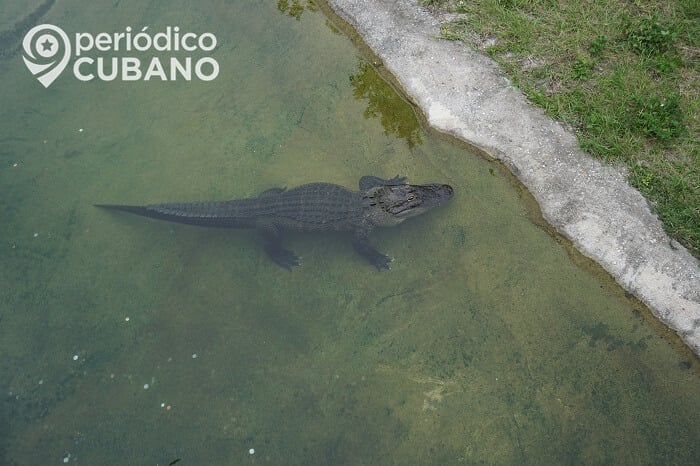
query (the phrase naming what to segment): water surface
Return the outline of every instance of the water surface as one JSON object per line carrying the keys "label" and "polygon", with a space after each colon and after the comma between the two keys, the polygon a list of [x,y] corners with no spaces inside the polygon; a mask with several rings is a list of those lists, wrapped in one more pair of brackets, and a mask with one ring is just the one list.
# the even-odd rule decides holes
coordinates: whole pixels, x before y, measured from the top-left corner
{"label": "water surface", "polygon": [[[399,464],[544,463],[691,464],[700,456],[700,409],[698,361],[642,307],[540,226],[522,193],[495,163],[422,130],[412,111],[325,17],[302,2],[170,2],[166,5],[123,0],[76,5],[57,1],[41,19],[72,31],[118,31],[127,26],[214,32],[220,45],[213,53],[222,70],[214,82],[80,82],[65,74],[46,90],[31,77],[16,51],[1,55],[0,124],[0,355],[0,457],[7,464],[167,464],[179,458],[182,464]],[[354,254],[346,236],[290,236],[285,243],[303,257],[303,265],[289,273],[267,259],[254,232],[199,229],[97,210],[92,203],[145,203],[247,197],[271,188],[324,180],[352,187],[365,174],[451,184],[457,193],[450,206],[373,235],[375,245],[395,258],[390,272],[378,272]],[[0,5],[5,32],[41,5],[10,1]],[[2,47],[17,48],[17,40],[7,33]]]}

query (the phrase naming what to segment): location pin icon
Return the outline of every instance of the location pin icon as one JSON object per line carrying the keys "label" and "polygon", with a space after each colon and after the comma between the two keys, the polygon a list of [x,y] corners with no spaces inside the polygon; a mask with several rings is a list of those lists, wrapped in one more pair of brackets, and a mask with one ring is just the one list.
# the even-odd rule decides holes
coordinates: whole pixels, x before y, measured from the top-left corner
{"label": "location pin icon", "polygon": [[49,24],[43,24],[34,27],[28,31],[23,40],[23,59],[27,67],[33,75],[37,77],[38,81],[46,88],[56,79],[65,68],[70,60],[71,54],[71,46],[67,34],[59,27]]}

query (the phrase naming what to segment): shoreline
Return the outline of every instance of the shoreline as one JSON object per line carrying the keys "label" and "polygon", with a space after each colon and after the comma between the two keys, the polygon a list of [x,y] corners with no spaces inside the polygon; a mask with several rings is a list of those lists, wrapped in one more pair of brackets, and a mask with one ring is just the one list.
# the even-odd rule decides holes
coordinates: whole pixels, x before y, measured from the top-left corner
{"label": "shoreline", "polygon": [[489,58],[477,53],[464,44],[439,39],[441,20],[414,0],[326,0],[335,15],[345,22],[380,60],[397,84],[420,110],[430,127],[474,146],[505,165],[529,191],[538,203],[544,219],[580,252],[603,267],[622,288],[642,301],[660,321],[674,331],[700,357],[700,262],[681,245],[667,235],[657,217],[651,211],[645,198],[627,183],[623,169],[604,164],[582,150],[574,134],[533,106]]}

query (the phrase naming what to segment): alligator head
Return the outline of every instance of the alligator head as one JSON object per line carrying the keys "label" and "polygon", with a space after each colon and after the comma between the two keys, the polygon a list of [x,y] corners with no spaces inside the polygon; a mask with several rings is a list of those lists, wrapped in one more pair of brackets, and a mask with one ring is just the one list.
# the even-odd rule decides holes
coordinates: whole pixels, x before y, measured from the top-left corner
{"label": "alligator head", "polygon": [[385,185],[373,187],[363,193],[363,199],[368,209],[370,220],[375,226],[393,226],[408,218],[419,215],[432,208],[444,204],[453,197],[453,189],[450,185],[438,184],[417,185],[403,184],[397,185]]}

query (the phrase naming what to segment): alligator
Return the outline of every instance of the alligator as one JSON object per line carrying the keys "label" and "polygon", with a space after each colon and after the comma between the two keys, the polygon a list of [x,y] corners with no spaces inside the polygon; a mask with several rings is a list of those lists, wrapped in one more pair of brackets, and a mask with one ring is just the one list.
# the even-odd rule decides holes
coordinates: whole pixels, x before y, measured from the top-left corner
{"label": "alligator", "polygon": [[174,222],[207,227],[248,228],[258,229],[265,240],[265,251],[275,263],[288,270],[300,264],[299,256],[282,246],[282,235],[284,231],[313,232],[348,231],[353,233],[354,250],[379,269],[388,269],[391,258],[375,249],[369,242],[368,237],[373,228],[392,226],[432,208],[443,204],[453,197],[453,188],[445,184],[412,185],[406,183],[406,178],[397,176],[389,180],[371,176],[363,176],[359,182],[359,192],[331,183],[310,183],[288,190],[284,188],[272,188],[255,197],[235,200],[153,204],[142,206],[97,204],[96,207],[124,211],[142,216]]}

